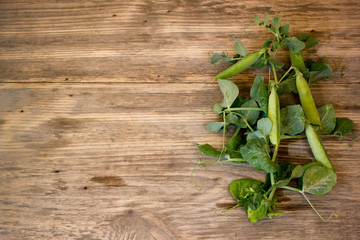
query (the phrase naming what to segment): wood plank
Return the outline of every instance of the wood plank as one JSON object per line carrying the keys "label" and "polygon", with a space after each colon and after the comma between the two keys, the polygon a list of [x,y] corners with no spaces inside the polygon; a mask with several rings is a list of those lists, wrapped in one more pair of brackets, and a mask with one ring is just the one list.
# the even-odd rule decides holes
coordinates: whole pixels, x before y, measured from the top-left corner
{"label": "wood plank", "polygon": [[[229,51],[232,55],[233,40],[227,36],[231,34],[240,37],[250,52],[260,49],[264,39],[270,37],[267,32],[253,26],[242,28],[252,23],[253,15],[267,11],[272,15],[277,14],[282,18],[284,23],[289,23],[293,33],[314,31],[314,35],[319,38],[321,45],[319,52],[320,57],[325,54],[337,73],[344,65],[353,74],[345,76],[349,82],[359,84],[359,80],[356,76],[360,75],[358,51],[359,47],[354,44],[358,38],[358,20],[356,13],[360,8],[357,0],[338,3],[337,1],[303,1],[299,3],[293,0],[290,8],[289,1],[273,1],[266,4],[253,1],[243,1],[239,3],[231,0],[219,2],[215,1],[199,1],[195,4],[191,1],[141,1],[73,1],[59,2],[55,1],[19,3],[12,1],[1,1],[0,16],[0,81],[5,82],[157,82],[200,82],[209,81],[215,73],[225,67],[220,65],[215,68],[209,64],[209,52]],[[284,59],[287,53],[279,53],[280,59]]]}

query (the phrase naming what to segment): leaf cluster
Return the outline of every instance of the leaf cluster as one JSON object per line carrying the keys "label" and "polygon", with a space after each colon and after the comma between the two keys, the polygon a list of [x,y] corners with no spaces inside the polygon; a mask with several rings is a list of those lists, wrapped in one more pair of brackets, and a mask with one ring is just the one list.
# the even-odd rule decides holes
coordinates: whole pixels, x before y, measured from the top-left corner
{"label": "leaf cluster", "polygon": [[[296,37],[290,35],[290,28],[288,24],[282,25],[280,18],[276,17],[270,19],[266,12],[263,20],[255,14],[254,20],[256,25],[263,28],[275,36],[274,40],[266,39],[262,47],[266,50],[252,66],[258,68],[269,67],[269,81],[266,86],[264,76],[255,76],[250,92],[250,98],[239,95],[239,89],[236,84],[229,80],[223,79],[218,79],[218,85],[223,97],[222,101],[214,105],[213,110],[220,117],[222,121],[208,123],[205,128],[210,132],[222,134],[223,138],[223,144],[220,150],[208,144],[202,144],[194,143],[202,154],[216,158],[219,164],[227,162],[238,163],[247,163],[256,169],[266,173],[265,181],[248,178],[235,180],[230,185],[230,193],[239,203],[234,207],[243,206],[250,222],[255,222],[266,216],[271,218],[283,213],[274,211],[277,205],[276,189],[283,188],[295,191],[302,194],[317,214],[322,218],[307,198],[305,194],[323,195],[329,192],[336,183],[337,179],[336,173],[319,162],[296,166],[288,161],[277,162],[278,145],[272,146],[269,140],[273,124],[269,117],[269,98],[270,86],[275,86],[278,94],[290,93],[297,94],[295,71],[293,67],[283,70],[284,64],[276,60],[276,54],[280,48],[286,48],[292,53],[299,53],[303,50],[313,48],[318,44],[318,40],[309,33],[301,33]],[[307,121],[302,105],[290,105],[280,108],[279,115],[280,135],[281,140],[301,138],[307,137],[304,132]],[[318,108],[321,121],[321,125],[315,127],[316,134],[320,137],[337,137],[341,139],[353,129],[353,123],[351,119],[345,118],[336,118],[333,105],[329,103]],[[300,54],[304,67],[301,71],[309,84],[329,77],[332,72],[331,66],[327,64],[321,59],[317,61],[308,60],[304,62]],[[211,63],[214,64],[221,60],[234,63],[241,60],[247,56],[248,52],[241,41],[235,37],[231,36],[235,41],[234,46],[236,53],[233,57],[216,53],[211,56]],[[226,141],[225,136],[227,132],[231,134],[231,138]],[[272,71],[274,80],[270,78],[270,71]],[[208,163],[201,162],[197,164],[212,164],[213,162]],[[278,78],[276,72],[280,72]]]}

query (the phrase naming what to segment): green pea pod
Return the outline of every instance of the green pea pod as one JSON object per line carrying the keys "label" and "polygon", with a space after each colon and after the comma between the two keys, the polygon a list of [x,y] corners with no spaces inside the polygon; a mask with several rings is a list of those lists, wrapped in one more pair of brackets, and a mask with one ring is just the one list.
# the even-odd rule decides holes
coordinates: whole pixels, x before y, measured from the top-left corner
{"label": "green pea pod", "polygon": [[219,73],[215,78],[216,79],[226,79],[231,77],[245,70],[255,63],[261,56],[265,51],[265,49],[258,51],[247,56],[237,62],[225,70]]}
{"label": "green pea pod", "polygon": [[272,85],[271,88],[271,92],[269,96],[268,114],[268,118],[270,119],[272,123],[272,127],[270,133],[270,141],[273,145],[278,146],[280,143],[280,107],[279,98],[277,92],[276,86]]}
{"label": "green pea pod", "polygon": [[321,141],[314,128],[310,123],[306,123],[305,130],[306,136],[316,161],[320,162],[322,165],[332,170],[334,170],[331,161],[328,156],[326,151]]}
{"label": "green pea pod", "polygon": [[298,69],[296,69],[296,85],[302,107],[304,111],[306,117],[309,122],[316,125],[321,125],[321,122],[318,110],[317,109],[313,98],[309,87],[307,82]]}
{"label": "green pea pod", "polygon": [[292,66],[300,70],[305,77],[307,76],[309,72],[308,68],[306,68],[303,58],[302,53],[300,51],[296,53],[294,53],[290,51],[289,53],[291,61]]}

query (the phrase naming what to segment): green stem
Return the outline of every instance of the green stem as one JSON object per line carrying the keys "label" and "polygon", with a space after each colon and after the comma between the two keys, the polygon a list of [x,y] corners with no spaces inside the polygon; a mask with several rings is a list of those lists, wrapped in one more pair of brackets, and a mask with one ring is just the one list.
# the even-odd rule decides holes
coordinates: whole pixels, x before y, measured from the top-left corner
{"label": "green stem", "polygon": [[309,199],[308,199],[303,191],[300,191],[300,192],[309,204],[311,207],[320,218],[321,220],[325,222],[325,220],[323,218],[318,212],[312,204]]}
{"label": "green stem", "polygon": [[234,114],[240,116],[242,118],[243,118],[244,121],[248,128],[253,132],[254,132],[253,128],[250,126],[247,120],[243,115],[239,113],[233,112]]}
{"label": "green stem", "polygon": [[276,36],[278,38],[277,34],[264,26],[263,27],[264,29],[269,32]]}
{"label": "green stem", "polygon": [[[214,162],[198,162],[197,165],[206,165],[219,164],[220,161],[222,163],[227,162],[231,162],[235,161],[236,160],[235,159],[234,159],[228,158],[230,159]],[[238,161],[244,160],[242,159],[238,158],[240,159],[236,159]]]}
{"label": "green stem", "polygon": [[259,108],[244,108],[238,107],[240,108],[228,108],[224,110],[224,112],[239,111],[260,111],[263,109]]}
{"label": "green stem", "polygon": [[274,78],[275,83],[278,84],[279,83],[277,77],[276,71],[273,63],[271,63],[271,67],[273,72]]}
{"label": "green stem", "polygon": [[329,135],[319,135],[319,137],[334,137],[343,138],[348,140],[355,141],[359,139],[359,137],[355,138],[352,138],[341,135],[331,134],[327,134]]}
{"label": "green stem", "polygon": [[294,67],[290,67],[286,73],[280,78],[279,83],[285,78],[285,75],[286,77],[289,73],[293,68]]}
{"label": "green stem", "polygon": [[[278,155],[279,145],[276,145],[275,148],[272,159],[273,163],[274,162],[276,161],[277,153]],[[277,188],[273,188],[269,196],[269,200],[271,201],[273,199],[276,189]],[[271,185],[274,185],[275,183],[274,175],[275,174],[271,173],[270,174]]]}
{"label": "green stem", "polygon": [[277,54],[277,53],[280,48],[278,48],[275,50],[274,57],[275,59],[275,57]]}
{"label": "green stem", "polygon": [[235,161],[242,162],[246,162],[246,160],[242,158],[230,158],[227,160],[226,161],[234,162]]}
{"label": "green stem", "polygon": [[[276,190],[276,188],[273,188],[269,196],[268,200],[271,201],[272,201],[273,198]],[[272,174],[272,173],[271,172],[271,174]]]}
{"label": "green stem", "polygon": [[321,220],[325,222],[326,220],[323,219],[323,218],[318,212],[307,197],[304,192],[305,191],[302,191],[296,188],[288,186],[283,186],[279,188],[281,188],[286,189],[300,193],[301,193],[306,200],[309,204],[311,207],[320,218]]}
{"label": "green stem", "polygon": [[245,123],[247,126],[251,131],[252,132],[254,132],[253,128],[251,127],[246,119],[244,119]]}
{"label": "green stem", "polygon": [[278,155],[279,145],[276,145],[275,148],[272,158],[272,161],[275,162],[276,161],[277,153]]}
{"label": "green stem", "polygon": [[283,139],[291,139],[302,138],[306,138],[306,135],[284,135],[280,138]]}
{"label": "green stem", "polygon": [[225,112],[223,112],[223,121],[224,125],[223,132],[223,137],[222,141],[223,141],[222,145],[222,149],[218,159],[218,161],[221,165],[221,158],[224,152],[225,148],[225,139],[226,127],[226,123]]}
{"label": "green stem", "polygon": [[[337,135],[335,134],[327,134],[323,135],[317,135],[320,137],[337,137],[341,138],[340,137],[348,140],[355,141],[360,138],[356,138],[354,139],[349,137]],[[280,138],[283,139],[295,139],[306,138],[306,135],[284,135]]]}
{"label": "green stem", "polygon": [[268,95],[270,95],[270,94],[271,86],[270,88],[271,84],[271,71],[269,67],[268,77],[269,81],[268,86]]}
{"label": "green stem", "polygon": [[238,204],[226,210],[220,212],[224,213],[234,209],[240,206],[240,204]]}
{"label": "green stem", "polygon": [[281,188],[293,191],[301,193],[302,191],[296,188],[288,186],[281,186],[283,187],[279,187]]}

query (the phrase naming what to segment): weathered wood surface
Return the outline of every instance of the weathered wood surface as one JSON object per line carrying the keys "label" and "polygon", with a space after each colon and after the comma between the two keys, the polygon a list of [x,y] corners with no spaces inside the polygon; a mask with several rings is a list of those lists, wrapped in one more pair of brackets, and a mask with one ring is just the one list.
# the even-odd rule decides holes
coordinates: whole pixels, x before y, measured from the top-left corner
{"label": "weathered wood surface", "polygon": [[[203,188],[200,192],[189,179],[197,158],[192,142],[209,143],[220,147],[221,137],[204,131],[205,124],[218,118],[209,109],[222,98],[213,77],[224,65],[210,66],[209,51],[232,50],[233,41],[226,36],[232,34],[241,38],[249,51],[256,51],[268,35],[257,28],[249,26],[244,32],[243,26],[252,23],[253,15],[268,11],[271,16],[277,15],[290,24],[293,33],[312,30],[321,43],[318,54],[326,57],[334,70],[333,79],[313,85],[312,89],[318,105],[333,101],[337,117],[351,117],[358,129],[360,121],[359,15],[360,5],[357,0],[343,1],[213,1],[26,1],[0,0],[0,239],[306,239],[359,239],[360,184],[359,143],[350,148],[347,142],[339,142],[335,139],[325,139],[325,145],[338,173],[338,183],[330,194],[322,197],[309,196],[313,203],[325,217],[334,212],[339,216],[326,223],[321,222],[301,196],[288,191],[281,191],[279,209],[284,215],[252,224],[247,221],[245,213],[240,209],[229,212],[228,216],[214,213],[214,209],[223,210],[233,205],[234,201],[228,191],[228,185],[234,179],[251,176],[262,180],[265,175],[245,165],[229,166],[209,166],[195,170],[193,177]],[[294,163],[311,162],[312,157],[305,140],[287,141],[280,151],[280,159],[290,159]],[[235,78],[243,94],[248,94],[252,79],[258,71],[247,71],[241,79]],[[284,96],[287,104],[296,100],[290,96]],[[339,77],[342,65],[347,67],[343,77]],[[287,52],[280,52],[280,58],[285,58]]]}

